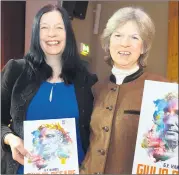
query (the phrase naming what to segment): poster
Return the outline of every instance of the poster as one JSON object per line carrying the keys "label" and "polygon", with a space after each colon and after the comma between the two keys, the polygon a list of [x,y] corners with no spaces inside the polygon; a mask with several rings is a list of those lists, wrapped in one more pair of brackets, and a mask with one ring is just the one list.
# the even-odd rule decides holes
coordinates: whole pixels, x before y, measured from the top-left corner
{"label": "poster", "polygon": [[141,110],[139,122],[138,132],[135,151],[133,166],[132,174],[179,174],[178,155],[179,134],[178,115],[178,84],[174,83],[168,83],[153,81],[146,80],[145,82]]}
{"label": "poster", "polygon": [[42,120],[28,121],[24,121],[24,146],[31,154],[31,158],[25,158],[24,163],[24,174],[79,174],[78,159],[77,148],[76,133],[75,118],[66,118],[64,119]]}

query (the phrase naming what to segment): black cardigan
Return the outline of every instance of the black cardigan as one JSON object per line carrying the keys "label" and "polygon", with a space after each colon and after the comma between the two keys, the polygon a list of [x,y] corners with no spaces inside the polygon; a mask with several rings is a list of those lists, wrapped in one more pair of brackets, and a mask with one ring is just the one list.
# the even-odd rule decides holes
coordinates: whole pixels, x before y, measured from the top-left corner
{"label": "black cardigan", "polygon": [[[29,81],[27,78],[27,73],[25,68],[26,64],[26,60],[24,59],[15,60],[11,59],[6,65],[2,71],[1,80],[1,110],[2,108],[1,115],[2,116],[1,123],[1,173],[4,174],[16,174],[19,164],[12,159],[12,154],[9,146],[4,144],[4,137],[7,133],[12,132],[16,135],[23,139],[23,121],[25,120],[27,108],[31,100],[36,93],[39,87],[41,82],[37,83],[34,81]],[[90,125],[91,116],[93,105],[93,97],[92,93],[91,88],[97,81],[96,75],[92,75],[85,70],[82,72],[78,72],[74,81],[75,92],[79,109],[79,124],[83,150],[84,150],[85,154],[89,145]],[[7,126],[10,124],[10,127]]]}

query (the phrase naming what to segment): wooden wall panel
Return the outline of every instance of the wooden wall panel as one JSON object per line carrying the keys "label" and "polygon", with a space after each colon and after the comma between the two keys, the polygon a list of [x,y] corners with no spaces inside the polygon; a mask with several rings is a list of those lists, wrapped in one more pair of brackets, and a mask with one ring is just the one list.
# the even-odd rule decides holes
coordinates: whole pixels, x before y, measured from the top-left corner
{"label": "wooden wall panel", "polygon": [[178,45],[178,33],[179,27],[178,29],[179,17],[179,2],[177,1],[170,1],[169,4],[169,9],[168,34],[168,58],[167,73],[167,77],[170,81],[174,82],[178,82]]}

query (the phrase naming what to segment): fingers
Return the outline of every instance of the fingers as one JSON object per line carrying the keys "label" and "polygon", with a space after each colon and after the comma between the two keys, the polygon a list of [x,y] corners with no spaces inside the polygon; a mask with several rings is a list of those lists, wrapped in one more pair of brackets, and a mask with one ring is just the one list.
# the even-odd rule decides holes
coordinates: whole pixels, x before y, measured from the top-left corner
{"label": "fingers", "polygon": [[28,156],[26,157],[30,156],[29,152],[25,149],[24,150],[24,145],[22,140],[19,138],[18,137],[19,141],[18,139],[16,143],[14,146],[15,150],[16,148],[18,152],[20,152],[21,155],[26,156]]}
{"label": "fingers", "polygon": [[18,147],[18,150],[21,154],[22,155],[28,158],[29,156],[30,158],[30,156],[29,152],[25,149],[24,150],[24,146],[22,144],[20,150]]}
{"label": "fingers", "polygon": [[12,155],[13,159],[20,163],[22,165],[24,165],[24,157],[18,150],[14,149],[12,151]]}
{"label": "fingers", "polygon": [[28,151],[23,148],[19,150],[19,148],[14,148],[12,151],[12,155],[13,159],[20,163],[22,165],[24,165],[24,157],[30,158],[30,153],[29,155]]}
{"label": "fingers", "polygon": [[15,136],[15,138],[14,136],[12,140],[11,138],[10,145],[12,153],[12,155],[13,159],[17,161],[21,164],[23,165],[24,163],[24,156],[28,158],[30,157],[30,153],[25,149],[24,148],[23,140],[18,137]]}

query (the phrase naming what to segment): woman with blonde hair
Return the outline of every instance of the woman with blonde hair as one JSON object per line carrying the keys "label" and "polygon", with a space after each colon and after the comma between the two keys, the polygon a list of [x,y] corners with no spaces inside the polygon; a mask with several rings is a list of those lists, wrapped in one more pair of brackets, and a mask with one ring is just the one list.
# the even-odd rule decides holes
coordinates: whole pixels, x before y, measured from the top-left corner
{"label": "woman with blonde hair", "polygon": [[149,15],[139,8],[126,7],[118,10],[108,21],[101,38],[103,48],[107,54],[105,59],[112,67],[110,78],[101,83],[96,83],[96,95],[95,104],[91,120],[91,128],[90,145],[82,166],[81,171],[82,174],[128,174],[132,173],[132,169],[137,133],[142,98],[144,85],[144,80],[167,81],[165,78],[143,71],[146,66],[146,61],[150,51],[155,31],[154,25]]}

